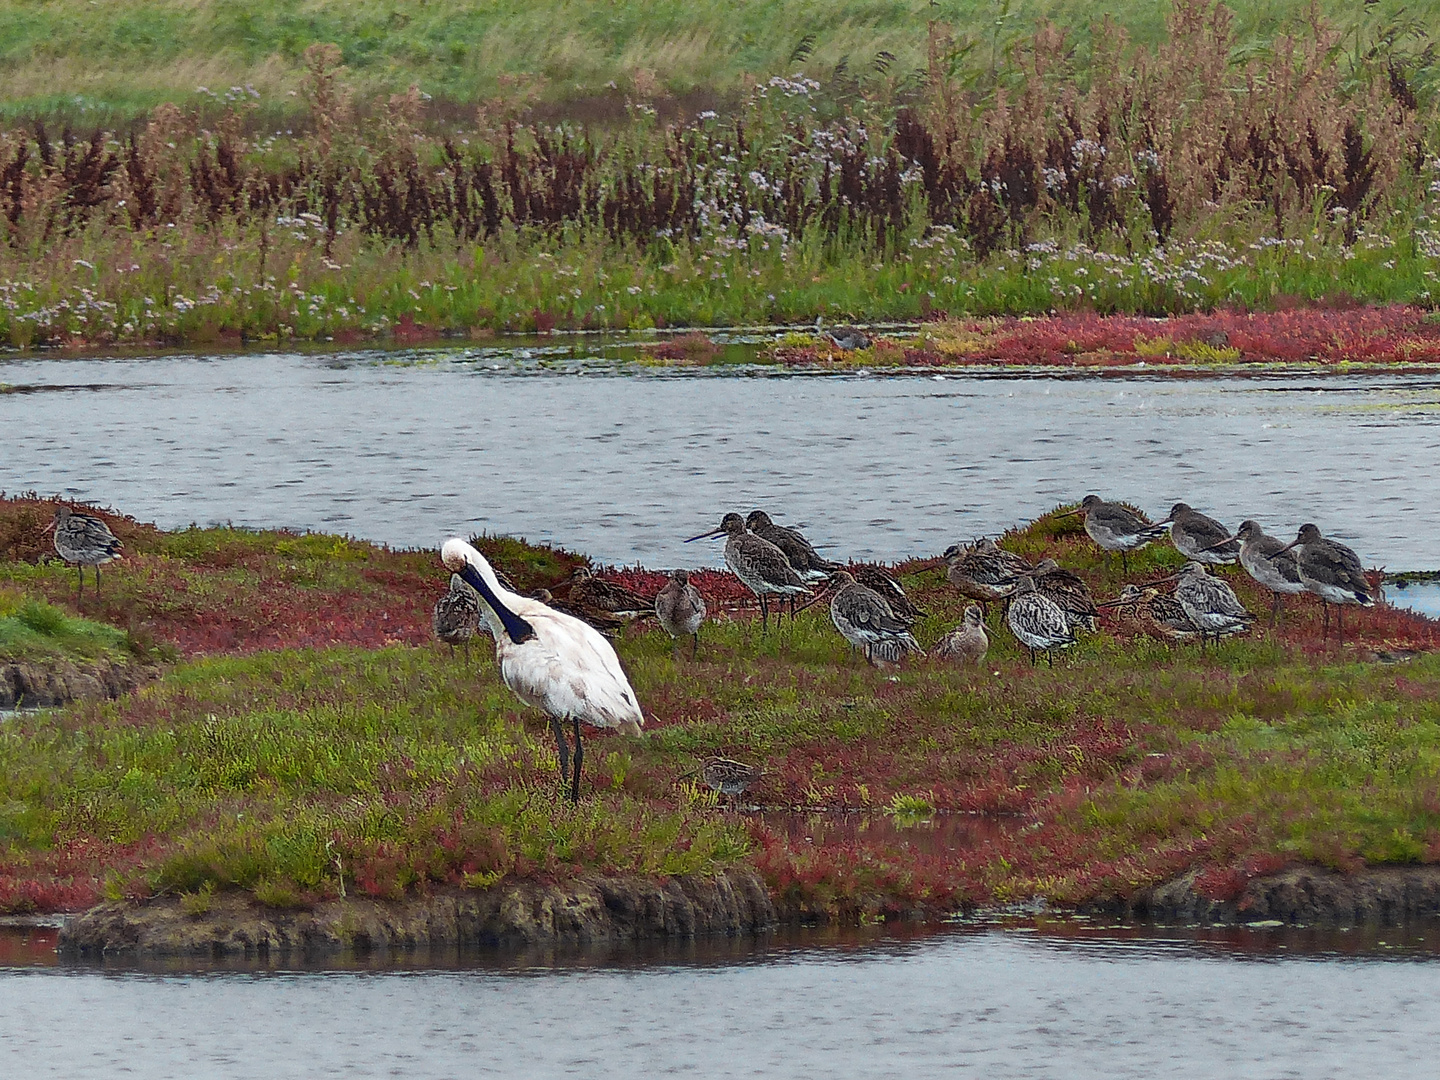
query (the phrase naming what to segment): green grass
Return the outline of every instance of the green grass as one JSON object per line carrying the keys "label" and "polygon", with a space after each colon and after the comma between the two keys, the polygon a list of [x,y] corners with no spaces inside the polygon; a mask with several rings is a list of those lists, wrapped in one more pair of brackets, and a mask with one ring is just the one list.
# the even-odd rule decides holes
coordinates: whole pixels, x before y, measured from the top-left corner
{"label": "green grass", "polygon": [[[1319,606],[1292,600],[1280,632],[1228,640],[1218,648],[1169,647],[1107,628],[1038,668],[992,615],[990,655],[979,669],[924,661],[880,672],[854,660],[820,603],[765,636],[751,618],[706,625],[699,660],[677,659],[663,633],[633,629],[617,646],[649,721],[643,741],[591,733],[582,803],[573,808],[561,794],[549,725],[505,690],[482,638],[471,662],[431,644],[272,649],[240,655],[197,655],[125,699],[6,718],[0,735],[0,910],[80,908],[100,897],[178,894],[199,909],[215,889],[240,888],[277,907],[345,893],[394,897],[434,887],[482,887],[508,876],[562,878],[598,872],[666,875],[752,864],[784,895],[834,907],[893,898],[949,904],[1045,895],[1062,903],[1129,891],[1199,867],[1220,894],[1249,875],[1294,861],[1339,867],[1440,860],[1440,653],[1392,667],[1367,660],[1373,648],[1435,648],[1434,624],[1384,606],[1347,617],[1347,648],[1321,644]],[[190,529],[167,535],[119,519],[131,552],[110,578],[142,630],[183,627],[203,644],[212,609],[154,612],[140,600],[157,558],[186,571],[197,592],[216,574],[230,584],[225,606],[255,607],[275,557],[338,562],[333,581],[284,586],[295,606],[275,618],[303,639],[302,609],[343,607],[359,584],[350,573],[398,576],[421,559],[339,538]],[[799,838],[774,819],[729,814],[684,778],[713,753],[761,764],[766,773],[755,799],[836,819],[886,821],[874,839],[822,830]],[[1085,577],[1100,597],[1117,593],[1123,574],[1102,564],[1074,518],[1047,517],[1004,541],[1032,558],[1050,554]],[[85,624],[36,599],[49,574],[7,563],[9,605],[0,618],[56,637]],[[911,563],[901,578],[928,615],[915,632],[927,644],[955,624],[965,603],[934,569]],[[421,582],[382,599],[395,621],[380,638],[424,641],[429,602],[446,575],[432,564]],[[906,841],[964,811],[999,815],[990,838],[935,850]],[[517,573],[563,573],[566,564],[512,540],[487,544],[502,566]],[[1128,579],[1159,576],[1179,561],[1167,544],[1137,552]],[[1238,573],[1230,579],[1253,611],[1266,599]]]}
{"label": "green grass", "polygon": [[209,883],[295,896],[340,892],[343,881],[389,896],[424,881],[486,882],[502,875],[599,869],[657,875],[709,870],[743,857],[749,846],[742,830],[709,812],[714,803],[684,797],[658,807],[628,791],[627,748],[592,742],[589,778],[600,793],[574,810],[558,799],[550,765],[548,728],[520,723],[504,688],[433,650],[390,649],[377,651],[282,652],[193,663],[125,702],[18,719],[7,730],[0,780],[9,800],[0,811],[0,834],[11,848],[51,849],[80,837],[133,855],[124,870],[151,889],[194,891]]}
{"label": "green grass", "polygon": [[76,659],[92,659],[103,656],[131,653],[129,637],[126,633],[108,625],[71,615],[62,609],[41,600],[23,596],[9,589],[0,589],[0,661],[33,661],[59,658]]}
{"label": "green grass", "polygon": [[[1153,44],[1163,37],[1166,4],[1144,0],[1121,0],[1101,7],[1078,0],[941,0],[936,5],[914,0],[746,0],[738,3],[631,0],[625,3],[582,3],[548,0],[524,4],[444,0],[400,5],[372,0],[199,0],[185,4],[135,0],[2,0],[0,6],[0,109],[10,116],[47,112],[114,123],[168,100],[204,105],[200,85],[221,96],[232,86],[255,86],[267,121],[282,124],[303,71],[301,53],[313,42],[337,43],[364,94],[403,91],[410,83],[451,102],[475,102],[495,95],[554,102],[599,95],[620,102],[628,91],[721,95],[737,91],[746,77],[798,70],[827,75],[845,57],[851,70],[876,82],[897,83],[925,64],[927,19],[950,22],[982,66],[1002,61],[1006,48],[1046,17],[1071,31],[1084,55],[1090,25],[1106,13],[1117,19],[1139,43]],[[1342,26],[1362,26],[1365,45],[1403,10],[1414,24],[1434,26],[1440,9],[1435,0],[1404,4],[1384,0],[1365,11],[1349,0],[1323,0],[1319,8]],[[1302,18],[1307,5],[1297,0],[1236,0],[1234,7],[1242,49],[1252,49]],[[872,64],[882,51],[894,57],[883,75]],[[809,37],[813,48],[803,60],[793,59],[797,46]]]}
{"label": "green grass", "polygon": [[[504,875],[708,871],[756,857],[746,822],[723,814],[677,779],[705,754],[721,752],[766,764],[772,798],[820,810],[841,805],[890,813],[902,826],[972,805],[978,794],[1037,822],[1029,841],[993,850],[984,866],[915,867],[903,849],[868,854],[890,873],[901,867],[928,889],[945,885],[973,898],[1048,895],[1076,901],[1106,886],[1147,883],[1187,865],[1269,855],[1333,864],[1430,860],[1440,833],[1440,661],[1431,655],[1400,671],[1356,662],[1311,660],[1266,639],[1229,642],[1212,655],[1090,637],[1051,669],[1032,669],[1003,630],[982,670],[916,666],[891,677],[853,664],[823,615],[812,611],[784,633],[760,639],[752,625],[709,626],[701,663],[677,665],[657,632],[626,640],[621,653],[654,724],[646,741],[591,737],[586,799],[572,809],[559,794],[548,727],[510,698],[487,659],[472,669],[431,648],[281,652],[192,662],[128,700],[23,718],[9,724],[0,780],[10,797],[0,821],[10,861],[39,860],[82,839],[109,854],[111,891],[128,895],[239,886],[282,905],[358,888],[384,896],[439,883],[485,885]],[[828,852],[837,892],[858,889],[844,851]],[[918,631],[927,641],[954,616],[947,604]],[[766,847],[768,872],[820,854],[780,855]]]}
{"label": "green grass", "polygon": [[[0,339],[25,348],[39,338],[76,347],[149,342],[223,343],[390,339],[412,342],[453,335],[536,330],[538,316],[557,328],[649,329],[658,326],[720,326],[848,320],[913,320],[937,309],[953,316],[1042,314],[1053,310],[1164,314],[1235,306],[1252,311],[1343,296],[1359,303],[1434,303],[1440,260],[1432,256],[1428,206],[1389,215],[1355,246],[1347,247],[1335,228],[1319,227],[1290,246],[1253,250],[1250,245],[1263,232],[1253,220],[1214,221],[1199,240],[1132,257],[1061,242],[1048,255],[1002,252],[980,261],[961,248],[926,240],[881,256],[863,246],[803,239],[784,254],[755,240],[738,250],[703,241],[669,244],[646,253],[600,240],[506,234],[488,245],[458,248],[443,237],[412,251],[365,242],[356,232],[340,238],[332,265],[320,255],[319,242],[271,234],[271,258],[288,265],[293,289],[276,290],[260,281],[255,228],[232,235],[184,231],[158,256],[153,245],[94,229],[52,246],[36,259],[0,257],[0,274],[13,273],[9,304],[0,311]],[[210,295],[215,301],[189,307],[166,305],[164,297]],[[117,275],[109,269],[134,257],[145,260],[142,271]],[[1224,265],[1204,265],[1200,251],[1227,253]],[[114,307],[90,306],[96,295]]]}

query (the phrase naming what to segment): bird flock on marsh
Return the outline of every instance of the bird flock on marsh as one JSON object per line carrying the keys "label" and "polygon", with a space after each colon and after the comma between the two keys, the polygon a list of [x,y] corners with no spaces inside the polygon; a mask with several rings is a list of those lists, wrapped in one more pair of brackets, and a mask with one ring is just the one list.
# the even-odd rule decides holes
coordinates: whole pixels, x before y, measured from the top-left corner
{"label": "bird flock on marsh", "polygon": [[[1176,503],[1163,520],[1151,522],[1133,508],[1090,495],[1065,516],[1081,515],[1086,533],[1108,559],[1118,554],[1125,570],[1129,553],[1166,537],[1187,560],[1180,572],[1123,588],[1115,598],[1097,601],[1083,578],[1047,557],[1036,564],[988,539],[951,547],[931,566],[944,566],[947,581],[972,602],[960,620],[926,650],[913,631],[925,613],[915,606],[898,580],[875,566],[846,566],[822,556],[798,529],[777,524],[763,511],[724,514],[718,527],[685,542],[724,537],[725,565],[759,601],[762,634],[767,632],[773,601],[778,625],[783,605],[791,617],[828,596],[831,621],[841,637],[878,667],[917,657],[980,664],[989,650],[989,606],[1002,605],[1004,625],[1035,662],[1075,643],[1079,634],[1098,632],[1100,611],[1109,609],[1123,625],[1165,641],[1206,643],[1246,631],[1256,619],[1213,568],[1236,563],[1274,595],[1272,621],[1278,620],[1284,595],[1309,592],[1322,599],[1327,638],[1332,604],[1338,633],[1343,635],[1343,606],[1374,606],[1376,595],[1355,552],[1306,523],[1290,543],[1269,536],[1251,519],[1234,531],[1184,503]],[[442,559],[453,573],[450,592],[435,605],[436,636],[454,645],[462,640],[440,632],[451,610],[474,612],[474,624],[494,636],[502,678],[521,700],[538,708],[552,720],[563,774],[573,800],[579,793],[583,725],[640,733],[645,718],[607,636],[625,620],[653,616],[679,646],[687,640],[695,658],[708,611],[705,598],[682,568],[651,599],[578,570],[564,601],[542,594],[523,597],[503,583],[480,553],[460,539],[445,544]],[[754,766],[716,757],[696,771],[709,787],[733,797],[759,777]]]}
{"label": "bird flock on marsh", "polygon": [[[1098,632],[1100,611],[1110,609],[1121,623],[1163,641],[1205,643],[1246,631],[1255,620],[1226,581],[1209,569],[1235,563],[1273,595],[1272,623],[1279,619],[1285,594],[1309,593],[1321,598],[1327,638],[1333,605],[1337,635],[1342,637],[1345,606],[1372,607],[1378,597],[1355,552],[1306,523],[1290,543],[1266,534],[1257,522],[1246,519],[1235,532],[1182,502],[1155,523],[1124,504],[1090,495],[1060,517],[1081,515],[1086,533],[1109,559],[1118,554],[1126,570],[1128,553],[1166,537],[1187,560],[1180,572],[1140,584],[1127,583],[1116,597],[1097,602],[1083,578],[1047,557],[1036,564],[988,539],[951,547],[928,565],[945,567],[946,580],[972,602],[959,622],[926,649],[913,633],[923,615],[895,578],[875,566],[846,566],[823,557],[799,530],[777,524],[763,511],[724,514],[719,527],[685,541],[724,537],[725,565],[759,601],[762,634],[768,631],[771,599],[785,604],[791,617],[828,596],[831,622],[842,637],[876,667],[922,657],[979,664],[988,652],[987,614],[991,605],[1003,605],[1003,624],[1029,654],[1032,664],[1076,643],[1078,634]],[[697,657],[708,603],[685,569],[678,569],[652,598],[577,568],[562,599],[545,590],[524,596],[469,543],[455,537],[442,545],[441,560],[451,573],[449,590],[434,605],[432,626],[437,639],[468,654],[470,640],[482,629],[492,637],[502,680],[521,701],[541,711],[552,723],[563,781],[572,801],[579,798],[586,726],[640,736],[646,718],[609,638],[631,619],[654,617],[679,646],[688,640],[692,658]],[[98,597],[100,567],[122,556],[121,544],[101,518],[61,506],[49,527],[57,554],[77,568],[82,600],[85,566],[93,567]],[[760,777],[756,767],[716,757],[696,770],[705,784],[733,798]]]}

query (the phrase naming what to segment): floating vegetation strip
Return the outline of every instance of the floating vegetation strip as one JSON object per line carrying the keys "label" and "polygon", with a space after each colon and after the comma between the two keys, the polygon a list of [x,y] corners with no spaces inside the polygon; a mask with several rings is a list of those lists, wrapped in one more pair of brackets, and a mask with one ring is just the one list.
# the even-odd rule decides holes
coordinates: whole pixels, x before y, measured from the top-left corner
{"label": "floating vegetation strip", "polygon": [[[1294,310],[1251,313],[1228,311],[1182,315],[1162,319],[1081,313],[1035,317],[945,318],[925,323],[917,335],[877,338],[870,347],[845,352],[819,336],[790,334],[764,353],[771,361],[789,366],[941,367],[945,366],[1030,365],[1097,368],[1138,365],[1195,368],[1258,364],[1293,364],[1418,366],[1440,364],[1440,323],[1422,308],[1394,305],[1385,307]],[[707,363],[696,349],[653,348],[650,362]]]}

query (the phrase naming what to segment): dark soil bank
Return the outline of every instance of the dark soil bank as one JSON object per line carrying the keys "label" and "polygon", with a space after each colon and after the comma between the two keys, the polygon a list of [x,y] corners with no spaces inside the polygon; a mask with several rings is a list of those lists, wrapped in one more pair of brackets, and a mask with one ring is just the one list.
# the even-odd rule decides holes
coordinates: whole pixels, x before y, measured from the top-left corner
{"label": "dark soil bank", "polygon": [[1276,874],[1253,878],[1231,899],[1211,899],[1196,889],[1197,870],[1126,899],[1086,905],[1086,909],[1132,919],[1165,923],[1240,924],[1271,920],[1289,924],[1341,926],[1394,926],[1440,919],[1440,865],[1374,866],[1349,875],[1312,867],[1292,868]]}
{"label": "dark soil bank", "polygon": [[[204,913],[188,913],[174,897],[144,903],[106,902],[70,920],[60,934],[60,951],[73,957],[232,957],[307,956],[462,947],[575,946],[762,933],[781,924],[824,922],[847,914],[774,901],[757,873],[734,869],[711,878],[682,877],[663,882],[637,877],[592,879],[560,885],[513,881],[488,890],[451,891],[399,901],[358,898],[330,900],[306,910],[265,908],[240,891],[215,895]],[[1231,900],[1213,900],[1197,892],[1195,871],[1127,899],[1084,904],[1081,909],[1142,922],[1235,925],[1265,921],[1324,926],[1394,926],[1440,920],[1440,866],[1373,867],[1348,876],[1318,868],[1297,868],[1252,880]],[[895,910],[902,919],[934,920],[941,911]]]}
{"label": "dark soil bank", "polygon": [[0,708],[33,708],[58,706],[75,701],[116,698],[156,677],[159,672],[155,667],[101,659],[77,664],[66,659],[42,663],[0,661]]}
{"label": "dark soil bank", "polygon": [[144,904],[104,903],[72,919],[60,933],[61,952],[92,957],[116,955],[218,957],[255,957],[289,953],[305,955],[460,946],[507,947],[543,944],[570,945],[753,933],[775,926],[778,913],[760,877],[742,869],[709,878],[676,877],[665,882],[636,877],[592,879],[558,885],[521,881],[482,890],[453,891],[394,902],[364,898],[330,900],[303,911],[262,907],[240,891],[215,895],[204,914],[188,914],[177,900],[168,898]]}

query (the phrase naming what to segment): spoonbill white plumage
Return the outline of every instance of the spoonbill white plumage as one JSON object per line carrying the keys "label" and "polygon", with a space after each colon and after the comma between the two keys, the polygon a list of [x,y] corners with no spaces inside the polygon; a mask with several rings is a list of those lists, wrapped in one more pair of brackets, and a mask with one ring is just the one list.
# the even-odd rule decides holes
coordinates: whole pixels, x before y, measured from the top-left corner
{"label": "spoonbill white plumage", "polygon": [[[491,565],[473,546],[455,537],[442,547],[442,562],[480,594],[482,616],[492,633],[502,680],[520,700],[549,716],[557,744],[563,781],[569,782],[571,802],[577,801],[583,760],[582,723],[599,728],[614,728],[627,735],[641,736],[644,717],[634,692],[612,646],[597,630],[580,620],[501,586]],[[573,772],[564,722],[573,724],[574,741]]]}

